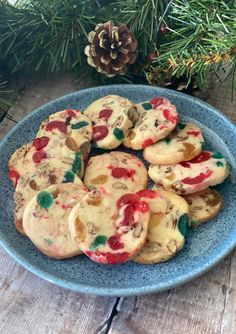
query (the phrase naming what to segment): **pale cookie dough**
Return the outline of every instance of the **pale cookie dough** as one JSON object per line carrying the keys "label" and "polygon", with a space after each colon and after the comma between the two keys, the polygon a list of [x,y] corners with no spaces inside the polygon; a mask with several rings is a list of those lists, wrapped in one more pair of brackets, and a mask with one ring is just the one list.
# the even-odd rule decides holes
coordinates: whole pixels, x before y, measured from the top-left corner
{"label": "pale cookie dough", "polygon": [[64,183],[72,182],[78,185],[82,186],[83,184],[79,177],[71,171],[66,170],[66,164],[64,170],[59,161],[55,159],[51,159],[50,163],[43,163],[39,164],[38,169],[33,172],[24,173],[20,178],[16,186],[14,197],[15,208],[14,209],[14,223],[17,231],[24,235],[26,235],[22,225],[23,215],[25,208],[28,203],[38,191],[42,190],[53,184]]}
{"label": "pale cookie dough", "polygon": [[189,228],[189,208],[187,202],[181,197],[171,192],[165,191],[143,190],[137,193],[141,199],[147,201],[149,205],[151,213],[148,229],[147,240],[145,244],[137,255],[133,259],[133,261],[143,264],[153,264],[166,261],[174,256],[183,248]]}
{"label": "pale cookie dough", "polygon": [[[67,109],[52,114],[45,120],[41,124],[38,132],[35,138],[45,137],[50,140],[53,135],[57,135],[63,145],[65,144],[66,147],[73,151],[80,151],[86,159],[91,147],[90,142],[92,138],[92,124],[91,120],[78,110],[72,109]],[[40,141],[38,145],[40,148]]]}
{"label": "pale cookie dough", "polygon": [[84,183],[90,190],[98,188],[102,186],[111,191],[115,197],[122,195],[122,193],[133,192],[146,188],[147,184],[148,178],[147,170],[142,161],[135,156],[124,152],[115,151],[113,152],[107,153],[90,158],[85,173],[84,179]]}
{"label": "pale cookie dough", "polygon": [[209,188],[198,192],[183,196],[184,198],[188,203],[190,208],[191,216],[191,227],[195,228],[196,227],[201,224],[201,223],[206,222],[215,217],[219,212],[222,206],[222,198],[220,194],[216,190],[210,189]]}
{"label": "pale cookie dough", "polygon": [[229,166],[226,161],[220,153],[215,152],[203,151],[201,154],[189,161],[183,162],[178,164],[170,165],[162,166],[164,165],[150,165],[148,173],[151,179],[157,184],[163,186],[165,190],[169,190],[181,195],[192,193],[203,190],[211,186],[219,184],[223,182],[229,174]]}
{"label": "pale cookie dough", "polygon": [[24,145],[15,151],[9,161],[9,177],[13,183],[14,186],[16,186],[20,178],[27,173],[31,173],[32,175],[43,166],[47,165],[50,166],[56,165],[55,167],[59,168],[60,167],[64,170],[68,170],[68,173],[73,173],[77,175],[81,178],[84,173],[84,162],[82,153],[70,149],[65,145],[54,135],[49,138],[45,137],[36,138],[33,143],[28,144]]}
{"label": "pale cookie dough", "polygon": [[131,148],[135,150],[139,150],[144,148],[155,143],[165,137],[176,127],[178,120],[178,115],[175,106],[170,103],[166,98],[158,97],[153,100],[136,104],[136,106],[139,116],[138,120],[135,124],[134,128],[130,130],[123,143],[127,147]]}
{"label": "pale cookie dough", "polygon": [[141,200],[139,196],[134,193],[126,194],[115,200],[109,191],[101,187],[102,188],[89,192],[71,212],[69,218],[69,225],[72,236],[84,253],[94,261],[107,264],[112,264],[126,262],[137,253],[145,242],[150,214],[149,206],[146,201]]}
{"label": "pale cookie dough", "polygon": [[178,123],[176,129],[171,132],[169,136],[162,140],[154,144],[149,146],[144,149],[143,154],[144,158],[149,162],[153,164],[167,165],[171,164],[175,164],[183,161],[187,161],[192,159],[201,153],[202,147],[204,141],[201,129],[195,125],[191,123]]}
{"label": "pale cookie dough", "polygon": [[26,234],[37,248],[43,253],[48,256],[56,259],[60,259],[72,257],[81,254],[81,251],[78,245],[71,237],[68,225],[68,217],[72,208],[86,195],[87,191],[84,186],[69,183],[67,184],[61,184],[53,185],[37,193],[28,204],[24,212],[23,221],[23,227]]}
{"label": "pale cookie dough", "polygon": [[137,111],[132,102],[122,97],[114,95],[109,95],[97,100],[90,104],[84,112],[85,115],[91,119],[94,124],[93,129],[93,139],[98,147],[105,149],[113,149],[119,146],[124,139],[127,134],[129,130],[134,124],[138,117]]}

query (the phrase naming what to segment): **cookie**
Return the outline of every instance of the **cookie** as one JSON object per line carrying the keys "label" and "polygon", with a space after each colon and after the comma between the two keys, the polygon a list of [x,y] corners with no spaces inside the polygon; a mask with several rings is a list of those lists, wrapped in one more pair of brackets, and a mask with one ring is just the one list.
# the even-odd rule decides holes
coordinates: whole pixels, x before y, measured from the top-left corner
{"label": "cookie", "polygon": [[[52,135],[56,135],[60,138],[61,145],[64,145],[72,151],[81,152],[86,159],[91,147],[90,143],[92,136],[92,124],[89,118],[82,113],[78,110],[72,109],[65,109],[67,110],[60,111],[50,115],[46,120],[41,123],[38,133],[37,132],[36,138],[45,137],[51,140]],[[40,142],[38,145],[40,146]]]}
{"label": "cookie", "polygon": [[211,186],[219,184],[223,182],[229,174],[229,166],[224,158],[220,153],[207,151],[203,151],[201,154],[189,161],[182,162],[178,164],[170,165],[162,166],[164,165],[150,165],[148,173],[150,177],[156,184],[161,185],[166,189],[164,190],[169,190],[181,195],[192,193],[203,190]]}
{"label": "cookie", "polygon": [[170,103],[166,98],[158,97],[153,100],[136,104],[137,111],[139,116],[138,120],[135,124],[134,128],[132,128],[124,140],[123,145],[127,147],[135,150],[139,150],[151,145],[164,138],[176,127],[178,120],[178,115],[175,106]]}
{"label": "cookie", "polygon": [[9,170],[9,177],[12,182],[12,183],[15,188],[20,178],[22,171],[26,170],[29,166],[29,159],[27,155],[29,151],[32,147],[32,143],[27,143],[29,144],[25,144],[20,147],[14,152],[9,160],[8,164]]}
{"label": "cookie", "polygon": [[144,188],[146,188],[147,184],[148,176],[146,168],[140,159],[139,159],[133,155],[123,152],[116,151],[92,157],[90,159],[87,166],[84,177],[84,183],[90,190],[98,188],[101,186],[113,192],[113,195],[117,197],[118,196],[125,192],[135,192]]}
{"label": "cookie", "polygon": [[122,195],[118,200],[114,198],[111,192],[101,187],[88,193],[81,201],[71,212],[69,218],[69,225],[72,236],[84,253],[94,261],[107,264],[112,264],[126,262],[137,253],[144,243],[146,238],[150,211],[147,202],[142,200],[134,193]]}
{"label": "cookie", "polygon": [[71,237],[68,225],[68,217],[71,210],[81,199],[87,192],[86,187],[69,183],[67,184],[62,184],[52,185],[36,194],[27,205],[24,212],[23,221],[23,227],[26,234],[37,248],[43,253],[48,256],[56,259],[60,259],[72,257],[81,254],[81,251],[78,245]]}
{"label": "cookie", "polygon": [[24,173],[19,179],[14,193],[14,201],[15,205],[14,212],[14,223],[17,231],[24,235],[26,235],[22,225],[23,215],[25,208],[28,203],[38,191],[42,190],[47,187],[54,184],[65,183],[72,182],[78,185],[83,186],[83,184],[79,177],[71,171],[66,170],[66,167],[64,170],[58,160],[51,159],[51,164],[47,164],[43,163],[39,164],[38,169],[33,172]]}
{"label": "cookie", "polygon": [[132,260],[135,262],[143,264],[153,264],[166,261],[174,256],[183,248],[189,228],[189,208],[187,202],[181,197],[171,192],[165,191],[143,190],[137,193],[141,199],[147,202],[150,208],[151,213],[148,227],[147,240],[145,244],[140,251]]}
{"label": "cookie", "polygon": [[143,152],[143,155],[146,160],[152,164],[158,164],[163,165],[176,164],[183,161],[187,161],[192,159],[201,153],[202,147],[204,140],[202,134],[201,129],[195,125],[191,123],[178,123],[176,128],[171,132],[169,136],[162,140],[156,143],[145,148]]}
{"label": "cookie", "polygon": [[31,172],[33,176],[35,171],[41,168],[41,165],[45,166],[46,165],[50,166],[54,164],[58,169],[61,165],[62,170],[66,170],[70,173],[77,174],[81,178],[84,173],[84,162],[82,153],[70,149],[65,145],[55,136],[49,138],[45,136],[44,137],[36,138],[33,143],[28,144],[24,145],[20,148],[15,151],[9,161],[9,176],[12,181],[15,187],[21,176],[22,176],[26,173]]}
{"label": "cookie", "polygon": [[215,190],[209,188],[198,192],[183,196],[184,198],[188,203],[190,208],[191,214],[191,227],[195,228],[196,227],[201,224],[201,223],[206,222],[216,216],[219,212],[222,206],[222,198],[220,194]]}
{"label": "cookie", "polygon": [[138,117],[136,109],[133,105],[131,101],[122,97],[114,95],[109,95],[97,100],[90,104],[84,112],[85,115],[91,119],[94,124],[93,127],[93,139],[97,146],[104,149],[113,149],[119,146]]}

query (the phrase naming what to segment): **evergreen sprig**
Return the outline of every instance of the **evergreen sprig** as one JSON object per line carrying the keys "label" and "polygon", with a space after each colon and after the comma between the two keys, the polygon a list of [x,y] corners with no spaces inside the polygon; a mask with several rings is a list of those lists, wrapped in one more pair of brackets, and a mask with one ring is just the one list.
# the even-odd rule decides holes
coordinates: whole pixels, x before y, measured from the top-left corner
{"label": "evergreen sprig", "polygon": [[[225,73],[225,77],[234,77],[236,69],[236,0],[100,0],[19,0],[16,5],[11,5],[5,0],[0,0],[0,74],[3,81],[11,79],[12,73],[69,71],[76,72],[80,69],[92,71],[98,74],[87,65],[84,49],[87,43],[87,35],[97,24],[112,20],[116,23],[126,23],[129,29],[135,34],[139,44],[137,61],[123,78],[130,83],[146,77],[151,84],[162,85],[172,81],[179,77],[187,78],[186,86],[196,77],[199,86],[204,85],[208,73],[222,69]],[[117,77],[111,82],[119,82],[121,77]],[[99,74],[100,82],[105,78]]]}
{"label": "evergreen sprig", "polygon": [[162,72],[168,73],[169,77],[186,75],[190,82],[192,76],[196,74],[199,85],[203,86],[205,82],[206,76],[209,71],[216,71],[220,68],[234,73],[236,62],[236,53],[234,50],[236,43],[236,1],[208,0],[196,1],[176,0],[171,4],[171,9],[167,15],[165,22],[167,30],[165,40],[159,47],[159,54],[154,61],[152,65],[151,70],[159,68]]}

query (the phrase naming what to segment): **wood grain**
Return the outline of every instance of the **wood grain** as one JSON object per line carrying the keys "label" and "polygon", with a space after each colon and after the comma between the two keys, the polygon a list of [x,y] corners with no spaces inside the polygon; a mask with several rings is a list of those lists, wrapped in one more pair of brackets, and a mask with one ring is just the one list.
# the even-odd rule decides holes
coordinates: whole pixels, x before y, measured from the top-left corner
{"label": "wood grain", "polygon": [[[0,309],[0,333],[15,334],[40,334],[44,333],[55,334],[61,333],[96,334],[160,334],[234,334],[236,326],[236,251],[211,271],[203,276],[183,286],[162,293],[139,297],[121,298],[116,306],[117,298],[110,298],[94,297],[68,291],[53,285],[33,275],[14,262],[6,252],[0,246],[0,294],[1,298]],[[81,78],[79,86],[70,75],[65,76],[57,75],[38,80],[37,78],[30,82],[19,98],[15,106],[10,113],[16,120],[20,120],[24,115],[39,106],[59,96],[94,84],[91,80]],[[211,82],[201,96],[236,121],[236,101],[231,102],[225,88],[217,91],[215,82]],[[15,123],[6,119],[0,125],[0,138],[6,134]],[[111,314],[115,307],[117,314],[114,319]]]}
{"label": "wood grain", "polygon": [[102,333],[106,327],[111,312],[116,299],[112,298],[99,297],[84,295],[66,290],[58,287],[37,277],[26,270],[12,260],[8,254],[0,247],[0,294],[1,298],[0,309],[0,333],[5,334],[24,334],[61,333],[65,334],[92,333]]}
{"label": "wood grain", "polygon": [[177,288],[162,293],[145,296],[121,299],[117,308],[118,314],[112,324],[109,334],[116,334],[120,333],[133,334],[161,334],[166,333],[177,334],[181,333],[196,334],[215,334],[220,333],[222,319],[224,312],[225,294],[228,287],[230,272],[230,256],[223,261],[213,270],[201,277],[189,283]]}

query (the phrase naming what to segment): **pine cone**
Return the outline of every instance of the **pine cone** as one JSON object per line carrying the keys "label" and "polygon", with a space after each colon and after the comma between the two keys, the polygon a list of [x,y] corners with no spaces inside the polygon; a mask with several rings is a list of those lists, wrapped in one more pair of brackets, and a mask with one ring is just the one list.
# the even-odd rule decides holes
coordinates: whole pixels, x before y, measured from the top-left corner
{"label": "pine cone", "polygon": [[129,64],[133,64],[136,59],[136,51],[138,44],[136,39],[133,33],[129,31],[125,24],[121,24],[116,27],[113,22],[109,21],[103,24],[98,24],[95,29],[95,31],[91,31],[88,35],[88,40],[90,44],[85,47],[85,53],[87,57],[88,64],[96,68],[98,72],[102,73],[109,77],[113,77],[118,74],[123,75],[127,72]]}

